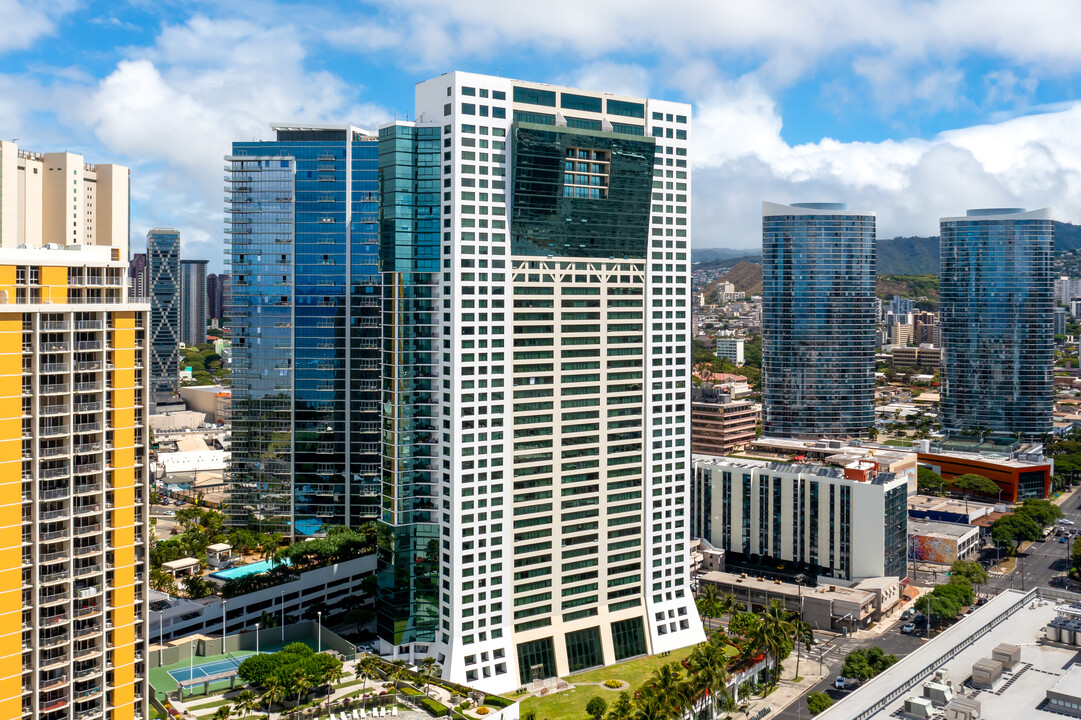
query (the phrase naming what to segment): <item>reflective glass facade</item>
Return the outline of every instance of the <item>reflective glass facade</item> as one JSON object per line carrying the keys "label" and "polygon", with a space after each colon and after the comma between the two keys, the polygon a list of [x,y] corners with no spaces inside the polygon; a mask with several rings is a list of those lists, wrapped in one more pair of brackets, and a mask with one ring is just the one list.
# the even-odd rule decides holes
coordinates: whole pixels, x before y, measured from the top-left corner
{"label": "reflective glass facade", "polygon": [[233,427],[230,496],[227,508],[231,521],[294,537],[315,535],[327,526],[356,525],[377,516],[379,464],[380,310],[380,279],[378,269],[378,228],[377,141],[354,128],[277,129],[277,141],[234,144],[227,171],[230,255],[233,283],[232,303],[226,311],[233,327]]}
{"label": "reflective glass facade", "polygon": [[180,296],[180,231],[167,229],[155,229],[148,232],[146,263],[151,306],[150,323],[150,334],[151,392],[176,394],[178,387]]}
{"label": "reflective glass facade", "polygon": [[860,436],[874,423],[875,281],[875,217],[870,214],[846,212],[843,206],[827,205],[785,206],[765,203],[763,221],[763,384],[765,434],[776,436]]}
{"label": "reflective glass facade", "polygon": [[382,384],[382,465],[377,620],[379,637],[396,645],[435,641],[439,618],[438,588],[439,534],[436,499],[438,492],[438,391],[440,228],[440,128],[402,124],[381,128],[379,140],[380,262],[383,273]]}
{"label": "reflective glass facade", "polygon": [[206,298],[207,270],[208,260],[180,260],[180,340],[189,347],[206,342],[207,306]]}
{"label": "reflective glass facade", "polygon": [[1052,431],[1053,308],[1054,304],[1052,261],[1054,234],[1049,210],[1032,211],[1009,210],[1005,211],[969,211],[968,217],[941,220],[941,334],[944,353],[941,404],[944,428],[951,431],[987,429],[993,432],[1039,436]]}
{"label": "reflective glass facade", "polygon": [[650,191],[655,147],[652,138],[636,138],[607,133],[566,128],[556,129],[518,122],[512,129],[514,144],[514,188],[512,215],[512,255],[626,259],[645,257],[649,232]]}

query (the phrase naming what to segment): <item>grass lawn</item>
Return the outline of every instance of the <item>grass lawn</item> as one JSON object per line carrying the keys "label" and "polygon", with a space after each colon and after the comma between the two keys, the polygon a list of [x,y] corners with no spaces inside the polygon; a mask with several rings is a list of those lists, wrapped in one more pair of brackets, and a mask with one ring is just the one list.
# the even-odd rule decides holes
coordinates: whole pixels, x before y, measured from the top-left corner
{"label": "grass lawn", "polygon": [[893,446],[909,448],[912,444],[912,440],[903,440],[891,439],[886,441],[882,444]]}
{"label": "grass lawn", "polygon": [[[601,696],[610,706],[619,696],[619,692],[600,687],[580,686],[576,689],[549,694],[544,697],[531,697],[521,702],[522,713],[531,710],[536,713],[537,720],[587,720],[585,707],[594,696]],[[588,682],[601,683],[609,679],[622,680],[630,685],[628,691],[632,693],[649,678],[653,671],[665,664],[673,662],[679,663],[692,653],[694,646],[673,650],[666,656],[646,656],[608,667],[593,669],[563,678],[572,683],[583,683]]]}

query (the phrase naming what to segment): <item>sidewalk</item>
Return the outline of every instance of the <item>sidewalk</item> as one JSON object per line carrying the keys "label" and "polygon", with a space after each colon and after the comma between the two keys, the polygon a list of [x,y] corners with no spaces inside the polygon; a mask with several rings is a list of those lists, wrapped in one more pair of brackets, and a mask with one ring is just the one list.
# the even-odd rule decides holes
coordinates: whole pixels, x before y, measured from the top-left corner
{"label": "sidewalk", "polygon": [[794,702],[799,702],[814,687],[830,674],[829,666],[823,666],[822,672],[819,671],[819,662],[804,653],[799,665],[802,680],[798,684],[793,681],[796,662],[795,652],[783,662],[784,674],[789,676],[787,679],[783,677],[775,690],[765,698],[756,697],[747,700],[746,716],[751,717],[764,708],[769,707],[772,715],[782,711]]}

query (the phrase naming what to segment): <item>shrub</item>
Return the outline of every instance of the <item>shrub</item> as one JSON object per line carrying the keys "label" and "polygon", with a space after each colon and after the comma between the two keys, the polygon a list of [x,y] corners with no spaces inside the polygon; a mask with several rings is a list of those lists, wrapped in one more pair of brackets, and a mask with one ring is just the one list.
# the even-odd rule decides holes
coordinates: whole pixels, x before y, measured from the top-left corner
{"label": "shrub", "polygon": [[596,720],[602,717],[607,710],[607,702],[602,698],[598,696],[595,696],[589,700],[586,707],[587,714]]}
{"label": "shrub", "polygon": [[618,680],[611,679],[604,681],[603,686],[613,689],[618,689],[622,686],[622,682]]}
{"label": "shrub", "polygon": [[449,710],[446,706],[425,696],[418,701],[419,705],[425,709],[435,717],[443,717],[447,715]]}
{"label": "shrub", "polygon": [[412,697],[413,696],[422,695],[422,692],[411,687],[412,686],[404,685],[399,688],[399,692],[404,695]]}
{"label": "shrub", "polygon": [[497,695],[487,695],[484,700],[485,704],[498,709],[508,707],[513,704],[513,701]]}
{"label": "shrub", "polygon": [[484,706],[481,706],[477,708],[476,713],[479,715],[486,715],[490,712],[489,708],[488,708]]}

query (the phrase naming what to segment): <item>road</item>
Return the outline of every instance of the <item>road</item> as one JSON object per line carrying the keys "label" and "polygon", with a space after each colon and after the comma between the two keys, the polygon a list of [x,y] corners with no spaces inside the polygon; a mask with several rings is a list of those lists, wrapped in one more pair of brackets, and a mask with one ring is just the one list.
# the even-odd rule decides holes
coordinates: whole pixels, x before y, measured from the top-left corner
{"label": "road", "polygon": [[[837,701],[853,690],[835,690],[833,685],[847,654],[857,649],[880,646],[886,654],[895,654],[899,659],[921,647],[925,641],[921,638],[900,633],[899,629],[903,623],[898,622],[880,637],[864,639],[847,638],[839,636],[831,641],[823,639],[812,652],[816,653],[820,649],[826,649],[824,663],[831,670],[820,683],[807,692],[825,692]],[[773,720],[805,720],[811,717],[806,707],[806,694],[778,714],[769,716]],[[794,662],[794,656],[785,661],[786,667]],[[809,660],[805,657],[803,662],[816,663],[818,659]]]}
{"label": "road", "polygon": [[[1069,566],[1069,551],[1073,541],[1062,543],[1054,536],[1045,541],[1038,541],[1031,544],[1024,553],[1019,554],[1017,568],[1009,575],[993,575],[986,588],[996,593],[1006,589],[1022,589],[1022,574],[1024,579],[1023,586],[1026,590],[1038,586],[1049,587],[1060,583]],[[1076,491],[1061,505],[1066,518],[1076,523],[1070,528],[1081,528],[1081,491]]]}

